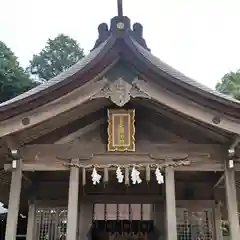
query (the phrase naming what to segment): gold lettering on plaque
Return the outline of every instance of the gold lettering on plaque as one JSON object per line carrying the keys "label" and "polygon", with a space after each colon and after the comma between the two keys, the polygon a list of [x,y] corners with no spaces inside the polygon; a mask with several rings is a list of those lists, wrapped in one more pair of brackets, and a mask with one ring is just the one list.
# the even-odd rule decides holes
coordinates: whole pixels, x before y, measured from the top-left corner
{"label": "gold lettering on plaque", "polygon": [[108,151],[135,151],[135,110],[130,110],[115,109],[111,110],[108,110]]}
{"label": "gold lettering on plaque", "polygon": [[123,122],[123,116],[118,117],[120,118],[119,121],[118,134],[119,132],[119,141],[120,145],[124,145],[124,133],[125,135],[124,131],[125,133]]}

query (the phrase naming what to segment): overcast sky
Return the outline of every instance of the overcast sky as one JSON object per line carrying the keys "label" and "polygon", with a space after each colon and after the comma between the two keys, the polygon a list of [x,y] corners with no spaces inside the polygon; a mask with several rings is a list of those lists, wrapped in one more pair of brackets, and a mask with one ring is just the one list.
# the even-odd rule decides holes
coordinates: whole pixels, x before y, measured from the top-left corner
{"label": "overcast sky", "polygon": [[[123,0],[124,14],[131,18],[132,24],[135,22],[141,22],[144,28],[144,36],[152,53],[168,64],[200,82],[214,88],[217,81],[226,73],[231,70],[234,71],[240,68],[240,0]],[[44,46],[48,38],[53,38],[62,33],[66,34],[77,40],[84,49],[86,53],[92,48],[97,36],[97,27],[99,23],[104,22],[109,23],[110,18],[116,15],[117,11],[116,6],[117,0],[12,0],[1,0],[0,29],[0,40],[5,42],[12,50],[17,55],[22,66],[26,67],[33,54],[39,52]]]}

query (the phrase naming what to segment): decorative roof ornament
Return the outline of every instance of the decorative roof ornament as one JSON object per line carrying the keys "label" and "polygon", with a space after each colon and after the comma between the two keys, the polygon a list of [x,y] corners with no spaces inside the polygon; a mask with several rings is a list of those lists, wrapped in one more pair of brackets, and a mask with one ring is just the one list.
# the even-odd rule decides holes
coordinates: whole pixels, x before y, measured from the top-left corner
{"label": "decorative roof ornament", "polygon": [[119,17],[123,17],[123,7],[122,0],[117,0],[117,4],[118,14]]}
{"label": "decorative roof ornament", "polygon": [[117,29],[122,30],[124,30],[124,26],[125,26],[123,22],[119,22],[116,24],[117,28]]}
{"label": "decorative roof ornament", "polygon": [[149,51],[151,50],[147,47],[147,45],[145,40],[143,37],[143,26],[139,23],[134,23],[132,29],[131,26],[131,21],[127,16],[123,16],[123,5],[122,0],[117,0],[117,12],[118,12],[117,16],[113,17],[111,20],[110,26],[108,29],[108,25],[105,23],[101,23],[98,28],[98,38],[95,43],[93,50],[98,47],[101,43],[105,42],[110,36],[111,35],[113,35],[118,38],[122,38],[127,35],[132,38],[139,44],[144,48]]}
{"label": "decorative roof ornament", "polygon": [[108,98],[115,104],[120,107],[122,107],[127,103],[129,102],[131,98],[146,98],[150,99],[151,97],[139,89],[137,85],[138,81],[140,81],[136,77],[131,84],[124,80],[125,79],[121,77],[119,78],[113,82],[108,81],[108,84],[98,93],[91,97],[91,99],[102,98]]}

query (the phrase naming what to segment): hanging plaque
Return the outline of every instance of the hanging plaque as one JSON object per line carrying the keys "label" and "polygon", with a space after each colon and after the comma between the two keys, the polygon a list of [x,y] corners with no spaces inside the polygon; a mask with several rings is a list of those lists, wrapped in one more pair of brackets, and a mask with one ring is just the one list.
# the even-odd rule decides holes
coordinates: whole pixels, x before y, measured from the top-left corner
{"label": "hanging plaque", "polygon": [[108,111],[108,150],[109,152],[118,151],[127,151],[131,152],[135,151],[135,110],[110,109]]}

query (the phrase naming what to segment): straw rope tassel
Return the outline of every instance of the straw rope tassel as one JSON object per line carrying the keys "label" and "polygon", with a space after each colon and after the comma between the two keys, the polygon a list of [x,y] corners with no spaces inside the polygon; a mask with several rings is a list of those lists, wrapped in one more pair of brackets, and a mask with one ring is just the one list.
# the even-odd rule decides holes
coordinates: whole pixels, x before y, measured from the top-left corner
{"label": "straw rope tassel", "polygon": [[129,185],[129,167],[125,167],[125,185]]}
{"label": "straw rope tassel", "polygon": [[86,184],[86,170],[83,166],[82,171],[82,185],[85,186]]}
{"label": "straw rope tassel", "polygon": [[145,171],[146,169],[146,178],[147,184],[149,182],[151,177],[151,172],[150,167],[151,166],[147,165]]}
{"label": "straw rope tassel", "polygon": [[108,169],[106,166],[104,169],[104,183],[108,183],[109,179],[109,176]]}

